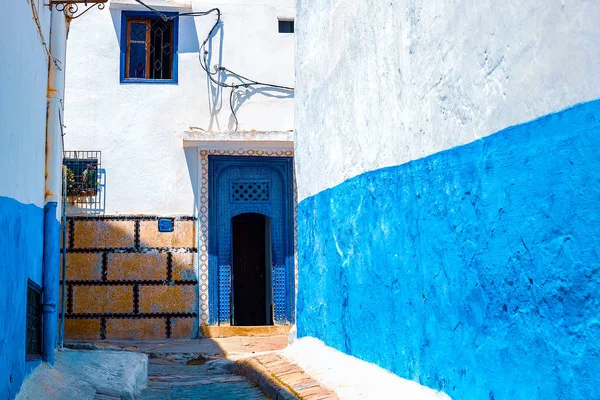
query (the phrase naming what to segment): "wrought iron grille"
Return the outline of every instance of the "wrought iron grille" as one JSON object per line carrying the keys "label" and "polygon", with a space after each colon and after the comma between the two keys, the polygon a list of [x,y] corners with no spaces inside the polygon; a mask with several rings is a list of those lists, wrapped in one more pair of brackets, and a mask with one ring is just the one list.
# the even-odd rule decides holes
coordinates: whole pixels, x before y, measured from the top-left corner
{"label": "wrought iron grille", "polygon": [[39,359],[41,354],[41,328],[42,324],[41,307],[41,288],[29,279],[27,293],[27,304],[26,327],[26,360],[32,360]]}
{"label": "wrought iron grille", "polygon": [[105,172],[101,167],[101,151],[65,151],[63,157],[63,164],[66,168],[65,186],[65,203],[70,214],[77,213],[92,213],[96,214],[105,211],[102,206],[104,198],[103,192],[105,177]]}
{"label": "wrought iron grille", "polygon": [[167,21],[156,18],[128,18],[127,23],[127,41],[125,77],[129,79],[143,79],[166,80],[172,79],[173,55],[173,20]]}
{"label": "wrought iron grille", "polygon": [[231,182],[230,195],[231,202],[268,202],[270,194],[269,191],[269,182],[265,180],[239,180]]}

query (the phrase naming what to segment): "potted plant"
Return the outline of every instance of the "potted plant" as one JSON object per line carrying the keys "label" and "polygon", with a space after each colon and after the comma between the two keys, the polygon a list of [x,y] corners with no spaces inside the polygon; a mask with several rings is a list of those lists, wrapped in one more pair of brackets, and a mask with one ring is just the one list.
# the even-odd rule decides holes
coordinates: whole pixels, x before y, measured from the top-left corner
{"label": "potted plant", "polygon": [[74,174],[73,170],[71,168],[67,168],[66,173],[67,197],[73,197],[78,195],[79,193]]}
{"label": "potted plant", "polygon": [[88,164],[86,168],[83,172],[82,175],[85,192],[85,195],[89,196],[93,196],[96,194],[97,184],[97,171],[96,166],[92,165],[93,164]]}

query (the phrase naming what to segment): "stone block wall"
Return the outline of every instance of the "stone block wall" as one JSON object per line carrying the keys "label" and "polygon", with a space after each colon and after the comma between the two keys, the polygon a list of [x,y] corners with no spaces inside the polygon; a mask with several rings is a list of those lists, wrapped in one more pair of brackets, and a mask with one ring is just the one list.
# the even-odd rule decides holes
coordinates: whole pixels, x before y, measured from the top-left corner
{"label": "stone block wall", "polygon": [[80,340],[84,339],[95,340],[191,338],[198,336],[198,281],[196,265],[196,219],[192,217],[174,217],[173,232],[158,232],[158,216],[74,216],[67,219],[67,269],[66,276],[67,310],[65,328],[65,339]]}

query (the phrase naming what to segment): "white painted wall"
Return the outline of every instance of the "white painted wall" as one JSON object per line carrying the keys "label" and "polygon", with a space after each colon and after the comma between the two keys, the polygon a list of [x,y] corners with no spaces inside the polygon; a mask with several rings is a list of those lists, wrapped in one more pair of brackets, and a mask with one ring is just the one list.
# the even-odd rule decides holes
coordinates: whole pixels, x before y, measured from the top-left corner
{"label": "white painted wall", "polygon": [[[24,204],[34,204],[42,208],[44,204],[44,190],[46,127],[46,94],[48,74],[48,61],[33,15],[30,3],[26,0],[20,0],[4,3],[0,17],[0,74],[2,85],[0,92],[0,196],[11,197]],[[50,21],[50,12],[42,0],[32,0],[38,12],[43,36],[49,47]]]}
{"label": "white painted wall", "polygon": [[299,201],[363,172],[399,164],[473,141],[502,129],[600,96],[600,23],[600,2],[593,0],[547,0],[543,1],[449,0],[298,0],[296,27],[296,167]]}
{"label": "white painted wall", "polygon": [[[194,127],[215,131],[228,131],[232,126],[229,108],[229,91],[209,90],[206,74],[200,67],[198,49],[215,20],[215,16],[180,18],[179,49],[179,83],[175,85],[137,84],[119,84],[121,20],[121,10],[145,10],[130,0],[113,1],[104,11],[92,11],[72,23],[68,44],[69,69],[67,73],[66,126],[66,150],[102,150],[102,164],[107,176],[106,213],[190,214],[194,213],[194,190],[196,185],[198,154],[197,149],[183,149],[183,134]],[[294,17],[294,0],[276,1],[235,0],[192,1],[192,8],[186,8],[184,1],[153,0],[149,3],[164,11],[201,11],[220,6],[224,27],[213,40],[213,65],[219,57],[220,42],[222,37],[222,65],[250,78],[288,86],[294,85],[294,34],[278,34],[277,17]],[[255,94],[238,110],[239,130],[284,131],[293,129],[293,98],[279,99]]]}

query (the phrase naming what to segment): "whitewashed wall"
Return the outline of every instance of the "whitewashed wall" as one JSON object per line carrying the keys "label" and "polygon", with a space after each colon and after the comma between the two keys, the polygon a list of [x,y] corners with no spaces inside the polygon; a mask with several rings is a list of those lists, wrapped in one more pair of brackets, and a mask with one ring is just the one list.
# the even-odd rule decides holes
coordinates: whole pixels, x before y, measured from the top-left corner
{"label": "whitewashed wall", "polygon": [[[46,126],[46,94],[48,74],[48,60],[36,25],[34,21],[30,3],[25,0],[3,3],[3,11],[0,17],[0,34],[1,40],[0,75],[2,79],[2,87],[0,91],[0,196],[13,198],[24,204],[34,204],[41,208],[44,204],[44,185]],[[49,46],[50,14],[48,7],[43,7],[44,1],[33,0],[38,11],[44,39]]]}
{"label": "whitewashed wall", "polygon": [[[232,126],[229,104],[229,90],[210,92],[205,72],[200,68],[198,49],[215,20],[215,15],[194,18],[180,17],[178,85],[124,84],[119,83],[121,20],[121,10],[146,10],[128,0],[120,0],[118,5],[115,1],[103,11],[92,11],[72,24],[68,44],[69,69],[67,73],[66,126],[66,150],[102,150],[102,166],[106,171],[106,213],[193,214],[198,156],[197,149],[182,149],[183,133],[193,127],[216,131],[228,131]],[[293,0],[271,1],[194,1],[191,8],[181,1],[154,0],[147,2],[164,11],[200,11],[220,6],[224,27],[213,40],[213,62],[219,58],[218,48],[222,46],[221,65],[250,78],[288,86],[294,85],[294,35],[278,33],[278,17],[295,17]],[[287,131],[293,129],[293,98],[279,99],[258,94],[243,103],[238,112],[239,130]]]}
{"label": "whitewashed wall", "polygon": [[300,201],[360,173],[413,160],[459,145],[468,143],[511,125],[521,123],[575,104],[600,97],[600,56],[598,50],[600,39],[600,8],[596,0],[550,0],[546,1],[444,0],[298,0],[296,28],[296,169]]}

